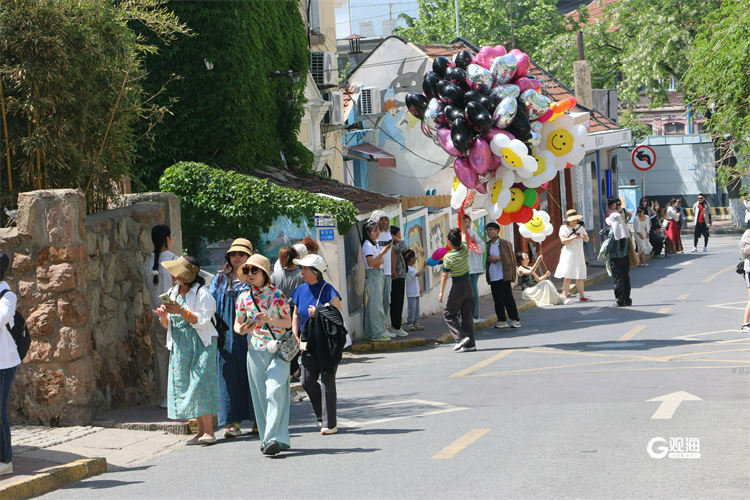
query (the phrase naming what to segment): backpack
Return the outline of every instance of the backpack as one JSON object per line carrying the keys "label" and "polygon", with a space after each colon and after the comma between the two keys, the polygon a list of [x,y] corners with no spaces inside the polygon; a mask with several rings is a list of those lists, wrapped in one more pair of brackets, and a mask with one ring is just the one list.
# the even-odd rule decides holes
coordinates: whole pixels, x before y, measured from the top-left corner
{"label": "backpack", "polygon": [[[8,323],[6,326],[10,332],[16,345],[20,359],[23,360],[29,349],[31,340],[30,335],[26,326],[24,317],[16,309],[13,321],[13,325],[12,329]],[[9,290],[7,289],[0,292],[0,300]]]}

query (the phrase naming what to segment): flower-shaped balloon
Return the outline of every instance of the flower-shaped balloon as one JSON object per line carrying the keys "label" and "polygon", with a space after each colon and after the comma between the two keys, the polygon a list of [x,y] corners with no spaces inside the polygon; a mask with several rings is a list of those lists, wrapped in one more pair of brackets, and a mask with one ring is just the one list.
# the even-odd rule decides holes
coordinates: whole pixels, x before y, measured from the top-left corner
{"label": "flower-shaped balloon", "polygon": [[541,140],[540,144],[535,149],[544,149],[552,153],[555,158],[555,165],[558,170],[563,170],[568,163],[575,165],[584,158],[585,152],[585,145],[586,129],[581,125],[576,125],[573,120],[569,115],[563,115],[553,121],[545,122],[542,127]]}
{"label": "flower-shaped balloon", "polygon": [[555,158],[553,154],[546,150],[539,150],[533,149],[533,155],[537,162],[537,170],[531,177],[523,179],[518,179],[517,182],[521,182],[526,186],[530,188],[537,188],[554,179],[558,171],[555,165]]}
{"label": "flower-shaped balloon", "polygon": [[515,171],[520,177],[525,178],[531,177],[537,169],[536,160],[528,154],[528,148],[523,142],[517,139],[511,139],[503,134],[498,134],[493,137],[490,145],[492,152],[496,155],[501,158],[502,165]]}
{"label": "flower-shaped balloon", "polygon": [[492,220],[496,219],[500,217],[503,211],[511,200],[511,188],[514,182],[514,173],[510,170],[501,166],[494,172],[494,176],[488,181],[488,195],[486,207]]}
{"label": "flower-shaped balloon", "polygon": [[546,211],[533,210],[533,215],[531,219],[524,224],[518,224],[520,235],[536,242],[541,242],[548,236],[553,233],[554,228],[550,221],[550,216]]}
{"label": "flower-shaped balloon", "polygon": [[467,195],[469,190],[466,186],[462,184],[458,177],[456,175],[453,182],[451,192],[451,207],[456,210],[460,208]]}

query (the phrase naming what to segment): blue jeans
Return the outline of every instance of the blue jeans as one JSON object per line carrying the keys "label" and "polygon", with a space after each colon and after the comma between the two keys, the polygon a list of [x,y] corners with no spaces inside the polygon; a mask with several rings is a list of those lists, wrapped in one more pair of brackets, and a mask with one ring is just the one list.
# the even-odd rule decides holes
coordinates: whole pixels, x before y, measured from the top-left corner
{"label": "blue jeans", "polygon": [[470,275],[471,285],[474,296],[474,302],[473,319],[480,319],[479,310],[479,303],[478,282],[479,276],[484,273],[474,273]]}
{"label": "blue jeans", "polygon": [[14,367],[0,370],[0,389],[1,407],[0,446],[0,462],[8,463],[12,461],[12,453],[10,427],[7,409],[10,389],[17,367]]}

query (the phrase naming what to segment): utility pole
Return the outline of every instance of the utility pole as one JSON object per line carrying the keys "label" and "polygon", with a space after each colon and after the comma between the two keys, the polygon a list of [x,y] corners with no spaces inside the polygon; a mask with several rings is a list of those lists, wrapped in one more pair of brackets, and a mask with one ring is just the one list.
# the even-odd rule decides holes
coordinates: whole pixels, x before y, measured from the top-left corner
{"label": "utility pole", "polygon": [[350,35],[353,34],[352,28],[352,24],[351,5],[351,1],[353,0],[347,0],[348,11],[349,19],[349,27]]}
{"label": "utility pole", "polygon": [[392,20],[392,2],[389,1],[389,20]]}
{"label": "utility pole", "polygon": [[459,18],[459,0],[455,0],[455,6],[456,26],[456,38],[460,37]]}

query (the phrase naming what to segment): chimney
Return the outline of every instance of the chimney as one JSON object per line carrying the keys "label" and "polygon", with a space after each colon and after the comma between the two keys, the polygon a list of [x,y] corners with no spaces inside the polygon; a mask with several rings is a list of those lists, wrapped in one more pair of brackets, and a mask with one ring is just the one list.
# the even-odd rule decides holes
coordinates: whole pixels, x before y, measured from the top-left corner
{"label": "chimney", "polygon": [[578,104],[589,109],[593,109],[593,101],[591,77],[589,64],[584,57],[583,34],[580,30],[577,34],[578,56],[579,60],[574,62],[574,83],[576,100]]}

